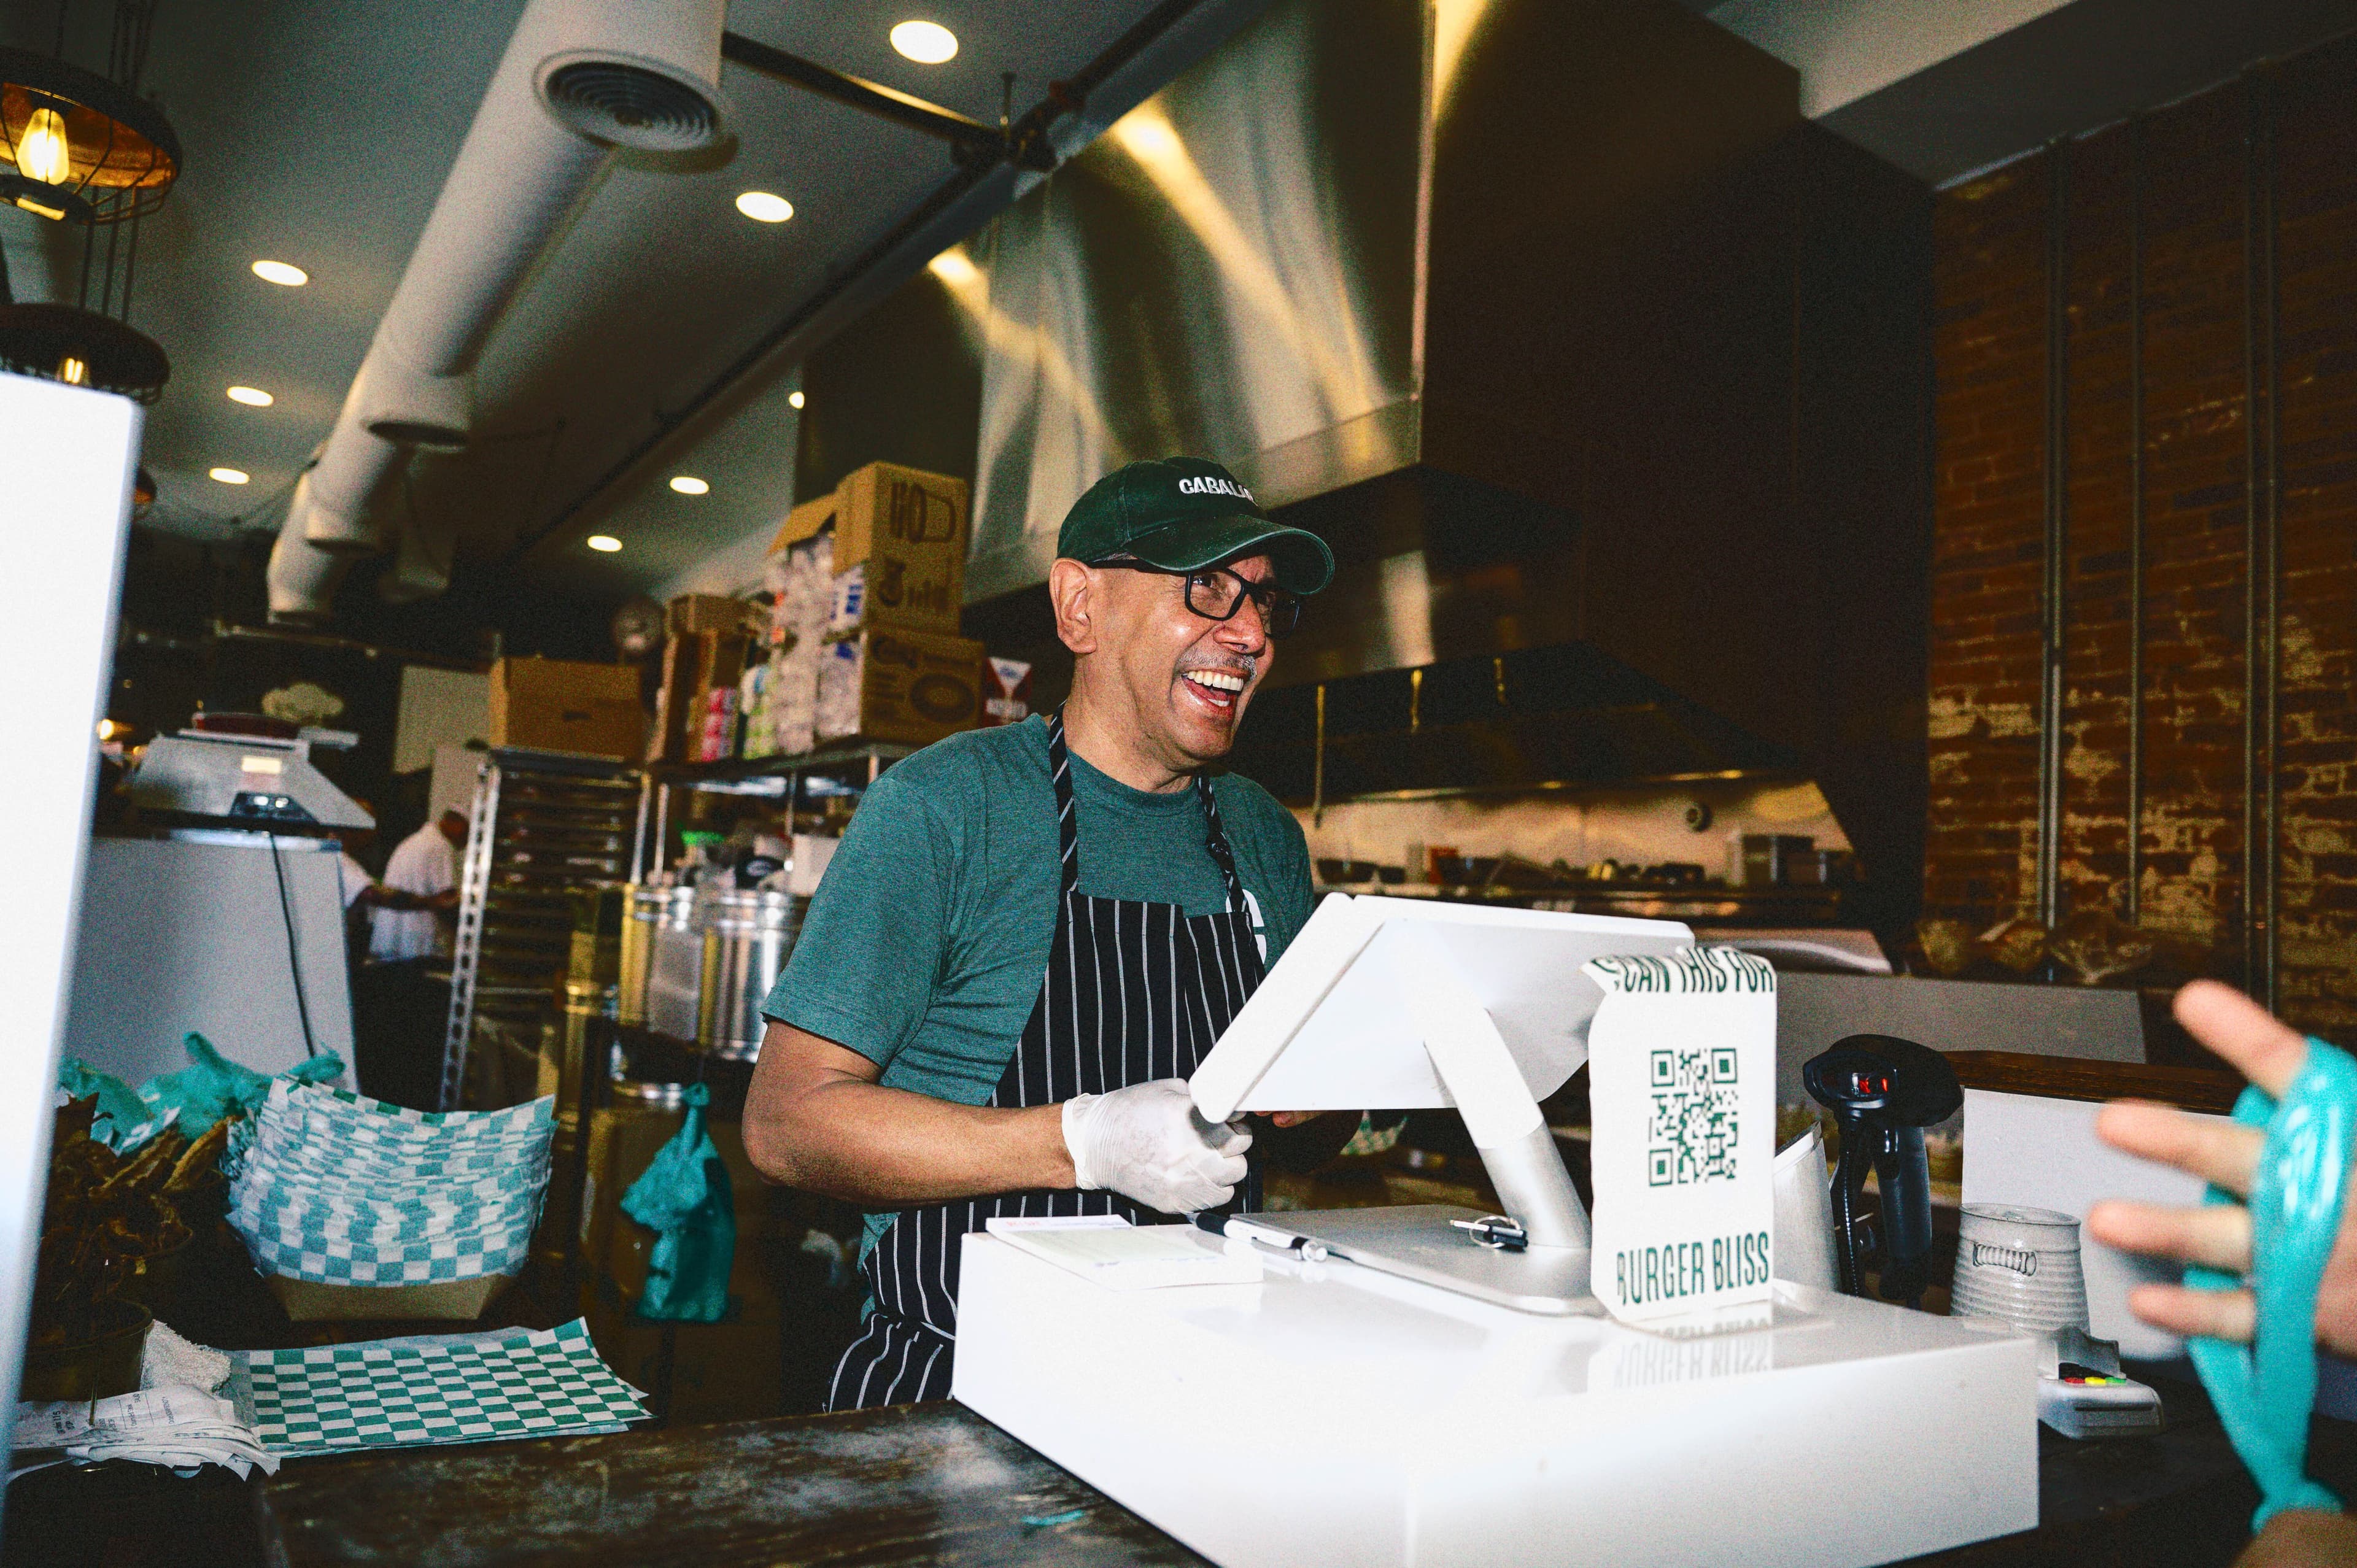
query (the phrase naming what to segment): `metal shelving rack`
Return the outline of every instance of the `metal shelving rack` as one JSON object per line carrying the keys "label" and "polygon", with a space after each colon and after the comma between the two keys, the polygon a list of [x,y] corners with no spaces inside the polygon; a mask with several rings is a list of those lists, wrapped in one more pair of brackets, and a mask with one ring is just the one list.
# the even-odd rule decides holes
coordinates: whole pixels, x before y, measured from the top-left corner
{"label": "metal shelving rack", "polygon": [[784,809],[790,815],[800,801],[802,776],[806,773],[836,774],[846,768],[866,773],[864,782],[873,784],[885,765],[912,754],[916,747],[887,741],[825,746],[805,753],[715,763],[652,765],[642,771],[646,788],[645,802],[640,808],[630,860],[634,879],[641,879],[664,866],[673,819],[672,792],[678,788],[744,790],[746,786],[755,780],[783,779]]}
{"label": "metal shelving rack", "polygon": [[630,878],[651,781],[640,769],[608,760],[515,749],[489,752],[480,766],[469,835],[461,864],[458,910],[439,1102],[446,1111],[458,1106],[475,1021],[479,1015],[534,1025],[554,1015],[570,957],[573,891]]}

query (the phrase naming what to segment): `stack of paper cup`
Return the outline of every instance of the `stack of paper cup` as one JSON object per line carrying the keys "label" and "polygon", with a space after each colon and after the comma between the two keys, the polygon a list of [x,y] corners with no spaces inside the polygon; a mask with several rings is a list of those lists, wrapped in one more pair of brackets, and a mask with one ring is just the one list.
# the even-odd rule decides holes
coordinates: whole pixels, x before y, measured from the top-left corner
{"label": "stack of paper cup", "polygon": [[1962,1211],[1951,1311],[1954,1315],[1996,1317],[2025,1330],[2051,1332],[2064,1327],[2089,1328],[2088,1305],[2081,1262],[2079,1220],[2054,1210],[1996,1204],[1967,1204]]}

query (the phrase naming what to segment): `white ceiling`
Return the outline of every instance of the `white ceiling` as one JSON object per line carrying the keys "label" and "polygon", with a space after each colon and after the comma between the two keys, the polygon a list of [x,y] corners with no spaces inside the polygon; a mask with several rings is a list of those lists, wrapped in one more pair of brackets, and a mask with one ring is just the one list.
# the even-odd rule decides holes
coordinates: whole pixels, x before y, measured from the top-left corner
{"label": "white ceiling", "polygon": [[[144,87],[159,98],[183,143],[185,174],[142,232],[133,323],[162,342],[174,361],[171,383],[149,415],[145,460],[160,483],[155,524],[195,534],[276,526],[294,478],[328,426],[411,252],[519,13],[522,0],[162,0]],[[466,456],[417,466],[414,504],[457,510],[468,553],[492,554],[572,498],[952,172],[944,144],[725,65],[734,156],[699,173],[614,165],[495,333],[479,370],[478,441]],[[1013,70],[1018,115],[1151,9],[1153,0],[735,1],[728,27],[762,41],[995,123],[1004,71]],[[740,408],[723,426],[732,478],[693,502],[657,486],[658,505],[631,507],[634,550],[594,562],[615,589],[654,582],[784,507],[794,450],[787,381]],[[70,278],[59,226],[0,209],[0,231],[21,298],[40,298],[49,276]],[[962,40],[957,58],[939,67],[908,62],[888,47],[889,25],[914,14],[947,24]],[[69,58],[93,66],[103,58],[104,0],[71,0]],[[31,1],[0,9],[0,39],[47,51],[55,12]],[[785,224],[755,224],[734,211],[735,196],[755,187],[785,195],[797,211]],[[311,285],[289,290],[260,282],[248,266],[263,255],[305,266]],[[278,401],[263,411],[229,403],[223,390],[235,382],[265,388]],[[253,482],[236,489],[203,478],[217,464],[249,471]]]}
{"label": "white ceiling", "polygon": [[[167,347],[174,377],[150,416],[145,458],[162,489],[154,523],[200,536],[275,528],[295,475],[328,428],[431,208],[523,0],[161,0],[146,80],[182,137],[186,173],[141,235],[135,323]],[[497,557],[582,497],[619,459],[671,425],[688,398],[828,285],[952,172],[943,145],[728,65],[733,156],[701,173],[613,166],[493,337],[479,371],[479,440],[466,455],[418,463],[411,504],[455,515],[466,554]],[[1793,62],[1833,127],[1932,180],[2198,88],[2260,53],[2284,53],[2357,22],[2357,0],[1684,0]],[[796,366],[770,361],[522,559],[532,575],[576,589],[644,592],[771,527],[791,499]],[[731,29],[989,121],[999,113],[1001,70],[1014,70],[1018,114],[1153,8],[1147,0],[734,0]],[[20,299],[54,295],[78,258],[60,226],[0,208],[0,231]],[[890,50],[888,26],[915,14],[948,24],[963,46],[949,64],[920,67]],[[93,66],[103,58],[106,0],[69,0],[69,58]],[[0,40],[47,50],[53,0],[0,5]],[[797,216],[775,227],[741,219],[732,203],[748,187],[786,195]],[[299,291],[262,284],[247,268],[260,255],[298,263],[313,278]],[[1187,27],[1235,26],[1261,0],[1210,0]],[[270,390],[276,405],[255,411],[226,401],[232,382]],[[591,556],[578,541],[597,528],[625,539],[621,555]],[[664,487],[673,470],[707,477],[712,493],[688,499]],[[253,483],[232,489],[202,477],[215,464],[250,471]]]}

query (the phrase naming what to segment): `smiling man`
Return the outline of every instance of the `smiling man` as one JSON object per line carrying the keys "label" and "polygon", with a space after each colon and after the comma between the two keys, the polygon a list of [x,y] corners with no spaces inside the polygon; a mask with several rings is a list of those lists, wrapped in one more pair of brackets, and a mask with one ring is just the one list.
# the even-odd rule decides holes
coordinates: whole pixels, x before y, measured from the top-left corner
{"label": "smiling man", "polygon": [[1305,839],[1291,815],[1250,780],[1214,774],[1300,605],[1331,578],[1332,556],[1316,535],[1274,524],[1218,464],[1186,457],[1130,464],[1092,486],[1064,520],[1049,583],[1060,638],[1076,657],[1072,693],[1060,714],[952,737],[898,764],[870,789],[812,903],[792,956],[764,1009],[770,1020],[744,1115],[748,1153],[772,1179],[868,1206],[862,1262],[872,1310],[834,1375],[832,1410],[947,1396],[953,1352],[960,1240],[996,1215],[1123,1214],[1139,1221],[1211,1208],[1258,1208],[1257,1162],[1289,1152],[1305,1164],[1340,1145],[1350,1119],[1279,1115],[1261,1133],[1202,1124],[1183,1082],[1307,918],[1312,899]]}

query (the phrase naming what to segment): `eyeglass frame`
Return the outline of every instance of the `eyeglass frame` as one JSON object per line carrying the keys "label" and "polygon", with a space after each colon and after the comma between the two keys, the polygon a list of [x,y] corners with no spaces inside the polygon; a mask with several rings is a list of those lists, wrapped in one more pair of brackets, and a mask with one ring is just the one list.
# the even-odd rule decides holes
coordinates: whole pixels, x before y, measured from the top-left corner
{"label": "eyeglass frame", "polygon": [[[1177,577],[1182,580],[1182,599],[1190,614],[1219,624],[1232,620],[1248,599],[1255,605],[1265,635],[1273,641],[1282,639],[1298,628],[1303,597],[1269,583],[1255,583],[1224,565],[1181,570],[1163,567],[1133,556],[1115,556],[1088,564],[1093,566],[1125,569]],[[1193,598],[1196,578],[1225,575],[1240,585],[1234,600],[1225,613],[1216,615],[1199,608]],[[1280,604],[1289,608],[1291,616],[1280,630],[1272,612]]]}

